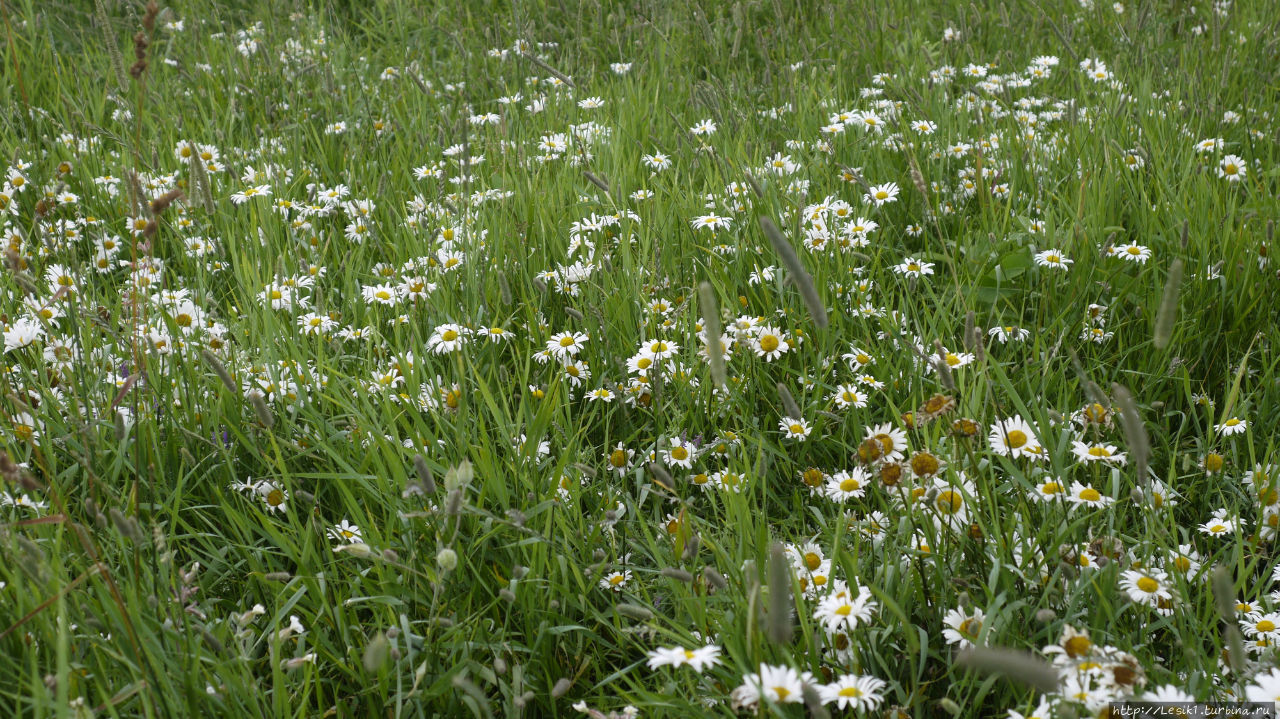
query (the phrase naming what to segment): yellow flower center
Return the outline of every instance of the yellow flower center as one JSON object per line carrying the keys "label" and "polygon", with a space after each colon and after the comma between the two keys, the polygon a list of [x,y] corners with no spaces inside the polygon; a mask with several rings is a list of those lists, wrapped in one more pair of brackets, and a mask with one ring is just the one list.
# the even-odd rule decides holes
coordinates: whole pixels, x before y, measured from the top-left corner
{"label": "yellow flower center", "polygon": [[860,487],[860,483],[855,479],[849,478],[842,481],[839,486],[840,486],[841,491],[848,492],[852,492],[858,490]]}
{"label": "yellow flower center", "polygon": [[457,331],[451,329],[446,331],[442,334],[442,338],[446,341],[451,342],[457,339],[459,335]]}
{"label": "yellow flower center", "polygon": [[1016,429],[1008,432],[1006,436],[1006,443],[1009,448],[1016,449],[1023,447],[1027,443],[1028,439],[1026,433]]}
{"label": "yellow flower center", "polygon": [[859,688],[855,686],[851,687],[846,687],[841,689],[838,693],[839,696],[844,697],[857,698],[863,696],[864,692]]}
{"label": "yellow flower center", "polygon": [[1079,498],[1091,502],[1098,501],[1101,497],[1101,496],[1098,490],[1091,488],[1086,488],[1079,493]]}
{"label": "yellow flower center", "polygon": [[957,512],[961,509],[964,500],[960,494],[952,490],[947,490],[940,493],[935,500],[935,505],[939,511],[945,514],[953,514]]}
{"label": "yellow flower center", "polygon": [[1159,588],[1159,583],[1154,579],[1148,576],[1142,576],[1136,583],[1137,588],[1146,593],[1155,593]]}
{"label": "yellow flower center", "polygon": [[775,351],[779,347],[780,341],[775,335],[765,335],[760,339],[759,343],[762,350],[767,353]]}

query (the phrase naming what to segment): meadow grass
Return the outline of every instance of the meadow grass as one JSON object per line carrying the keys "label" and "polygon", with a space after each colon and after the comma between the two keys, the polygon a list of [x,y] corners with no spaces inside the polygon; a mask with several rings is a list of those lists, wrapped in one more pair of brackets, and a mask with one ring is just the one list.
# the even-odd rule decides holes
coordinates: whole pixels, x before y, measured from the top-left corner
{"label": "meadow grass", "polygon": [[1,55],[4,384],[0,405],[0,714],[7,716],[425,717],[430,716],[1100,716],[1117,699],[1280,701],[1275,541],[1280,516],[1276,265],[1280,22],[1265,2],[1027,0],[998,3],[638,2],[141,4],[4,2]]}

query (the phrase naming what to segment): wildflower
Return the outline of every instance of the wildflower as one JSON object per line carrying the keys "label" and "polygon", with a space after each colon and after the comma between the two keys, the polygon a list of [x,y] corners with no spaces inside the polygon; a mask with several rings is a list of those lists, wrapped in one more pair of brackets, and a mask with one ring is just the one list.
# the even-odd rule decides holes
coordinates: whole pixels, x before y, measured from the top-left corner
{"label": "wildflower", "polygon": [[978,640],[984,625],[985,615],[982,609],[974,607],[967,612],[960,608],[949,610],[944,617],[943,621],[945,626],[943,634],[947,644],[956,644],[962,649],[974,646]]}
{"label": "wildflower", "polygon": [[330,528],[327,533],[330,538],[338,542],[355,543],[362,541],[361,531],[359,527],[350,523],[348,520],[344,519],[338,524]]}
{"label": "wildflower", "polygon": [[620,593],[631,579],[632,575],[629,570],[611,572],[607,574],[600,580],[599,585],[602,589],[609,590]]}
{"label": "wildflower", "polygon": [[267,511],[274,513],[283,513],[288,511],[287,503],[289,496],[288,490],[281,487],[273,482],[266,481],[254,486]]}
{"label": "wildflower", "polygon": [[1280,668],[1273,668],[1265,674],[1260,673],[1253,677],[1253,682],[1245,690],[1246,698],[1252,702],[1259,702],[1280,708]]}
{"label": "wildflower", "polygon": [[1123,573],[1120,582],[1120,588],[1128,594],[1131,600],[1135,602],[1154,606],[1161,600],[1170,600],[1172,596],[1169,586],[1167,574],[1161,570],[1155,569],[1148,570],[1128,570]]}
{"label": "wildflower", "polygon": [[833,392],[828,396],[829,401],[834,401],[838,409],[847,409],[851,407],[858,408],[862,408],[866,407],[866,395],[859,392],[854,384],[842,384],[837,386]]}
{"label": "wildflower", "polygon": [[767,361],[771,362],[791,349],[790,345],[782,332],[770,326],[765,325],[758,328],[753,339],[754,348],[758,357],[762,357]]}
{"label": "wildflower", "polygon": [[426,344],[428,349],[435,354],[444,354],[458,351],[468,340],[468,330],[460,325],[454,324],[445,324],[437,327],[428,339]]}
{"label": "wildflower", "polygon": [[786,438],[800,441],[804,441],[809,436],[811,429],[807,421],[802,418],[785,417],[779,421],[779,429],[783,431]]}
{"label": "wildflower", "polygon": [[1242,433],[1246,431],[1248,427],[1248,421],[1236,417],[1232,417],[1219,424],[1215,425],[1215,431],[1224,436],[1230,436]]}
{"label": "wildflower", "polygon": [[271,194],[270,185],[260,185],[258,186],[252,186],[231,195],[230,198],[233,204],[240,205],[255,197],[265,197]]}
{"label": "wildflower", "polygon": [[1018,415],[1010,418],[996,422],[992,426],[988,439],[992,451],[1000,455],[1016,459],[1025,456],[1039,456],[1040,442],[1029,424]]}
{"label": "wildflower", "polygon": [[576,332],[562,332],[552,336],[546,343],[546,348],[558,359],[564,360],[574,357],[582,350],[589,338],[586,333]]}
{"label": "wildflower", "polygon": [[1218,177],[1223,178],[1230,182],[1238,182],[1247,176],[1247,167],[1242,159],[1235,155],[1226,155],[1220,162],[1217,172]]}
{"label": "wildflower", "polygon": [[934,264],[921,261],[911,257],[907,257],[898,265],[893,268],[896,273],[910,277],[919,277],[934,274],[933,269]]}
{"label": "wildflower", "polygon": [[689,442],[678,437],[673,437],[668,440],[669,445],[667,450],[663,453],[663,463],[669,466],[679,466],[687,469],[691,467],[695,457],[694,450]]}
{"label": "wildflower", "polygon": [[873,203],[878,207],[895,201],[899,193],[899,188],[897,184],[893,182],[889,182],[881,185],[871,186],[863,197],[865,202]]}
{"label": "wildflower", "polygon": [[866,587],[859,587],[857,596],[850,596],[850,592],[831,594],[822,599],[814,611],[814,618],[822,623],[830,635],[842,631],[852,631],[862,624],[869,622],[878,604],[871,600],[872,594]]}
{"label": "wildflower", "polygon": [[659,648],[649,652],[647,664],[650,669],[655,669],[662,666],[689,666],[699,673],[718,664],[721,648],[715,645],[707,645],[691,650],[681,647]]}
{"label": "wildflower", "polygon": [[1238,522],[1234,519],[1229,517],[1226,509],[1219,509],[1212,515],[1210,519],[1197,527],[1201,532],[1212,537],[1223,537],[1231,535],[1237,530]]}
{"label": "wildflower", "polygon": [[1067,271],[1069,267],[1074,261],[1066,257],[1059,249],[1049,249],[1038,253],[1033,256],[1034,262],[1040,266]]}
{"label": "wildflower", "polygon": [[804,680],[796,670],[790,667],[761,664],[758,672],[744,676],[742,684],[731,692],[732,703],[737,707],[756,707],[762,699],[772,703],[799,703],[803,701]]}
{"label": "wildflower", "polygon": [[883,701],[882,691],[886,685],[884,681],[873,676],[857,675],[843,675],[822,688],[822,697],[825,703],[836,703],[838,710],[852,708],[861,713],[877,709]]}
{"label": "wildflower", "polygon": [[832,474],[826,482],[825,489],[825,494],[831,499],[838,502],[846,501],[851,498],[863,497],[868,477],[865,471],[860,468],[856,468],[852,471],[840,471]]}
{"label": "wildflower", "polygon": [[1087,463],[1099,461],[1111,464],[1124,464],[1126,460],[1126,453],[1116,452],[1117,448],[1113,445],[1102,443],[1086,443],[1078,440],[1073,442],[1073,453],[1081,463]]}
{"label": "wildflower", "polygon": [[1120,257],[1125,260],[1143,264],[1151,257],[1152,253],[1149,247],[1132,243],[1115,248],[1115,255]]}
{"label": "wildflower", "polygon": [[1101,508],[1113,503],[1115,499],[1103,495],[1091,486],[1077,482],[1073,482],[1070,492],[1067,496],[1067,500],[1077,507]]}

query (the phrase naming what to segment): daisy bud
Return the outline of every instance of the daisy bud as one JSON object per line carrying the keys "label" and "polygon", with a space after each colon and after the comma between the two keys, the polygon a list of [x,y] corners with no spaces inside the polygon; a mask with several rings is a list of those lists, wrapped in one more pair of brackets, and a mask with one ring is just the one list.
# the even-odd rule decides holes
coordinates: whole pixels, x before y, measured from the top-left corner
{"label": "daisy bud", "polygon": [[456,552],[449,548],[443,548],[436,554],[436,562],[439,567],[445,571],[452,571],[457,568],[458,562],[458,557]]}
{"label": "daisy bud", "polygon": [[508,603],[514,603],[516,599],[515,594],[508,589],[504,588],[499,591],[499,597],[504,601]]}
{"label": "daisy bud", "polygon": [[493,662],[493,666],[492,667],[495,673],[499,675],[505,675],[508,667],[506,661],[501,657],[496,657]]}
{"label": "daisy bud", "polygon": [[961,707],[953,700],[944,697],[937,703],[941,708],[953,716],[959,716],[961,712]]}
{"label": "daisy bud", "polygon": [[551,697],[557,699],[566,694],[572,686],[572,682],[567,678],[560,678],[552,688]]}
{"label": "daisy bud", "polygon": [[1036,621],[1042,624],[1048,624],[1056,620],[1057,616],[1056,612],[1054,610],[1047,608],[1036,611],[1035,617]]}

